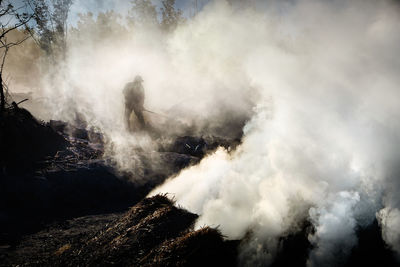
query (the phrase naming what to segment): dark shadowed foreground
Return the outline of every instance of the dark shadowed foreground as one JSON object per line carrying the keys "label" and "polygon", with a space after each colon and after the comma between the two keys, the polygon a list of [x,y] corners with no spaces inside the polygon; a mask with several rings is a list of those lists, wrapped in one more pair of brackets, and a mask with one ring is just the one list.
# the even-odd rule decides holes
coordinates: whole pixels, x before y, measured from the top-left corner
{"label": "dark shadowed foreground", "polygon": [[[144,198],[150,190],[181,169],[198,162],[205,154],[221,145],[229,146],[229,141],[212,138],[204,139],[200,137],[183,136],[164,143],[158,151],[149,152],[140,150],[136,153],[140,160],[139,169],[134,168],[128,173],[117,171],[112,160],[103,158],[104,149],[103,136],[98,133],[57,121],[46,123],[38,121],[27,110],[15,107],[9,109],[2,117],[0,131],[1,158],[0,187],[0,266],[33,265],[41,266],[68,265],[72,266],[83,265],[168,265],[200,263],[212,260],[217,263],[223,260],[233,264],[236,258],[235,246],[230,246],[231,242],[225,242],[217,230],[207,228],[197,231],[192,231],[192,225],[198,216],[175,207],[172,202],[165,197],[159,196],[144,200],[132,208],[125,214],[121,214]],[[146,180],[137,178],[135,173],[145,173]]]}
{"label": "dark shadowed foreground", "polygon": [[7,260],[9,263],[33,266],[102,266],[106,265],[131,266],[218,266],[224,265],[231,266],[235,265],[237,242],[233,241],[224,241],[221,235],[217,230],[207,227],[195,231],[191,228],[198,216],[182,209],[175,207],[173,202],[165,196],[158,195],[141,201],[127,212],[122,214],[111,214],[107,216],[93,216],[72,220],[31,236],[25,240]]}

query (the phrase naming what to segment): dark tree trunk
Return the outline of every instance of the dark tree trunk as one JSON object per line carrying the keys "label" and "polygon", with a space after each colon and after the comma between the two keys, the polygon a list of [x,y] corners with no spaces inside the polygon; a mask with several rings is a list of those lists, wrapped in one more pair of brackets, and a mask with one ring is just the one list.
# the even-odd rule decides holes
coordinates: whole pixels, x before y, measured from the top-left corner
{"label": "dark tree trunk", "polygon": [[0,113],[3,113],[5,109],[5,97],[3,85],[2,76],[0,72]]}

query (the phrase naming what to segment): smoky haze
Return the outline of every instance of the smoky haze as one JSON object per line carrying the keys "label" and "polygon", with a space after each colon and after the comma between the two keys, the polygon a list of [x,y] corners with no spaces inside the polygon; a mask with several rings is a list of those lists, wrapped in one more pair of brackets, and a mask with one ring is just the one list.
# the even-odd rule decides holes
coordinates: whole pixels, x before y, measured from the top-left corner
{"label": "smoky haze", "polygon": [[321,1],[317,0],[289,1],[250,1],[248,6],[241,1],[210,1],[195,17],[189,19],[169,34],[151,25],[143,25],[130,32],[120,25],[108,25],[114,34],[101,36],[98,24],[87,18],[80,33],[71,30],[68,41],[68,55],[65,61],[54,69],[47,69],[40,94],[47,99],[46,105],[53,118],[73,122],[77,113],[84,115],[89,127],[102,132],[106,139],[106,156],[112,158],[120,169],[129,171],[136,163],[136,147],[151,151],[156,149],[157,143],[147,134],[132,134],[125,131],[123,86],[139,74],[144,78],[145,108],[174,119],[172,125],[156,115],[146,114],[148,121],[162,129],[167,137],[189,133],[195,135],[207,134],[234,139],[243,134],[242,142],[235,151],[228,152],[222,148],[204,158],[198,165],[185,169],[150,193],[171,193],[179,204],[200,216],[195,227],[206,225],[217,226],[230,239],[248,238],[240,253],[241,265],[265,265],[272,262],[278,250],[279,238],[299,230],[299,224],[308,219],[316,230],[307,237],[313,246],[306,263],[310,266],[341,266],[357,242],[356,228],[367,226],[377,219],[381,226],[383,240],[395,251],[400,254],[400,200],[399,196],[400,132],[399,78],[400,62],[397,56],[400,46],[400,17],[398,4],[390,1],[354,0]]}
{"label": "smoky haze", "polygon": [[[158,114],[146,112],[146,120],[163,134],[164,138],[189,134],[199,136],[210,135],[233,139],[242,136],[242,126],[251,116],[257,95],[256,89],[250,82],[235,60],[237,51],[229,49],[231,38],[226,38],[223,44],[218,41],[218,31],[213,32],[213,25],[208,23],[198,26],[200,20],[206,22],[209,18],[200,16],[171,32],[167,33],[155,25],[136,25],[131,32],[119,14],[110,11],[100,15],[82,14],[75,28],[70,29],[68,43],[68,55],[65,62],[50,70],[43,82],[44,86],[43,95],[48,99],[47,104],[52,112],[52,118],[73,122],[78,115],[84,117],[88,124],[88,128],[93,128],[105,134],[107,147],[106,156],[112,157],[121,170],[130,171],[137,160],[137,155],[133,148],[149,151],[156,150],[157,144],[146,134],[141,133],[131,134],[126,131],[124,123],[124,99],[122,91],[126,83],[133,81],[135,75],[141,75],[144,81],[145,95],[145,108]],[[107,17],[116,18],[110,22]],[[209,43],[214,38],[217,42]],[[226,51],[224,56],[220,51]],[[192,30],[198,31],[193,35]]]}
{"label": "smoky haze", "polygon": [[[178,176],[172,177],[151,194],[170,192],[182,206],[201,215],[196,226],[210,225],[218,226],[226,236],[233,239],[242,238],[251,233],[251,237],[240,253],[243,265],[263,265],[273,260],[278,248],[278,238],[298,230],[298,225],[307,218],[316,230],[307,237],[313,246],[307,262],[309,266],[336,266],[343,265],[352,248],[357,245],[356,229],[370,225],[376,217],[382,228],[382,237],[392,249],[400,253],[398,180],[399,150],[399,60],[395,55],[399,48],[399,9],[397,4],[387,1],[314,1],[270,2],[268,9],[256,10],[251,8],[238,10],[221,0],[207,6],[190,26],[183,27],[175,34],[175,41],[186,35],[197,36],[209,26],[204,36],[208,41],[207,45],[220,50],[214,54],[209,52],[201,58],[211,66],[218,59],[218,69],[234,66],[259,91],[254,115],[244,128],[243,144],[233,154],[221,149],[206,158],[198,165],[182,171]],[[221,72],[222,78],[232,79],[231,73]],[[183,47],[191,47],[188,41]]]}

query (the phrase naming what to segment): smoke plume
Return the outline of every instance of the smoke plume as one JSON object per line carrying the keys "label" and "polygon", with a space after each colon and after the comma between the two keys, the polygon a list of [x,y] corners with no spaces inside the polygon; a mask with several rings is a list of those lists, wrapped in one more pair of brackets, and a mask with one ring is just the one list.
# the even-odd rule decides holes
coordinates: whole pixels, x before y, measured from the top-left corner
{"label": "smoke plume", "polygon": [[145,108],[173,118],[174,123],[167,123],[159,116],[147,114],[147,119],[155,125],[161,125],[167,135],[178,135],[190,131],[196,135],[210,134],[233,138],[238,136],[237,127],[245,123],[242,142],[234,152],[220,148],[197,165],[186,169],[151,193],[172,193],[180,205],[200,215],[196,227],[206,225],[217,226],[230,239],[246,238],[247,242],[240,252],[242,265],[265,265],[272,261],[277,253],[279,238],[297,231],[303,221],[310,220],[314,229],[308,237],[313,246],[308,259],[309,266],[324,266],[341,265],[357,242],[356,229],[370,224],[377,218],[382,228],[382,237],[392,249],[400,253],[400,199],[397,193],[400,188],[399,176],[400,152],[400,107],[399,103],[400,61],[397,55],[400,48],[400,17],[398,4],[390,1],[352,0],[253,1],[247,6],[235,1],[214,0],[207,4],[198,14],[167,34],[152,26],[136,28],[133,33],[117,24],[106,24],[112,29],[113,35],[102,34],[102,26],[89,17],[79,33],[70,32],[67,61],[45,80],[43,91],[54,118],[73,121],[77,113],[83,114],[89,126],[103,132],[107,139],[107,156],[111,156],[122,170],[132,170],[137,162],[136,148],[153,151],[157,144],[146,134],[129,134],[124,128],[122,88],[138,74],[143,76],[146,95]]}
{"label": "smoke plume", "polygon": [[[209,55],[211,64],[216,60],[230,60],[245,76],[248,83],[258,88],[259,96],[253,118],[245,125],[242,145],[234,153],[220,149],[206,158],[198,165],[182,171],[177,177],[172,177],[152,193],[167,192],[175,196],[179,204],[202,215],[197,222],[197,227],[207,224],[217,226],[230,238],[242,238],[251,233],[252,238],[242,253],[243,264],[266,264],[274,258],[279,237],[298,230],[296,226],[304,219],[311,220],[315,230],[308,238],[314,247],[309,255],[308,266],[341,266],[357,242],[356,229],[371,224],[376,215],[381,225],[384,240],[399,253],[399,200],[398,196],[399,132],[398,116],[400,107],[397,101],[400,95],[397,86],[398,82],[399,60],[394,56],[399,46],[399,10],[397,4],[387,1],[297,1],[281,3],[270,2],[269,8],[260,12],[250,8],[239,11],[222,2],[210,4],[190,27],[190,35],[207,30],[206,38],[220,49],[218,54]],[[187,32],[185,26],[176,38]]]}

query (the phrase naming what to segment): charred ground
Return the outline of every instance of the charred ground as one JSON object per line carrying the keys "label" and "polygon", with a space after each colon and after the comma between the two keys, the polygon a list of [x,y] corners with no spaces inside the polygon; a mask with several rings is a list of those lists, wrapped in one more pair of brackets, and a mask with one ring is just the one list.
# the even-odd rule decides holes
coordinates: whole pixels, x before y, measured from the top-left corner
{"label": "charred ground", "polygon": [[[153,188],[175,173],[188,166],[199,162],[201,158],[221,145],[231,150],[240,143],[240,138],[230,140],[211,136],[177,136],[162,144],[157,152],[137,151],[145,170],[146,180],[134,180],[135,172],[120,172],[115,169],[112,160],[103,158],[104,138],[100,133],[89,131],[81,125],[72,125],[59,121],[42,122],[35,119],[27,110],[15,106],[4,113],[0,124],[1,165],[0,188],[0,266],[92,266],[107,265],[130,266],[236,266],[240,248],[251,236],[251,232],[241,241],[226,241],[218,230],[206,226],[198,230],[192,229],[197,215],[178,207],[166,196],[145,197]],[[378,266],[383,262],[387,266],[397,266],[393,254],[385,245],[380,234],[380,229],[376,221],[372,225],[358,231],[359,244],[353,251],[346,266]],[[280,240],[280,250],[272,266],[305,266],[311,246],[308,236],[314,229],[305,221],[297,233],[284,236]],[[157,153],[158,164],[153,164],[154,153]]]}
{"label": "charred ground", "polygon": [[[182,209],[175,207],[173,202],[165,196],[158,195],[141,201],[126,212],[121,214],[112,214],[105,216],[89,216],[68,221],[63,225],[55,225],[50,228],[28,237],[22,244],[7,260],[15,264],[27,264],[31,266],[103,266],[107,265],[130,266],[202,266],[209,265],[213,266],[230,265],[235,265],[236,245],[230,241],[224,241],[222,236],[217,230],[206,227],[196,231],[191,228],[198,216]],[[36,246],[40,242],[44,246]]]}
{"label": "charred ground", "polygon": [[[101,133],[86,130],[82,124],[72,125],[59,121],[42,122],[33,117],[28,111],[15,105],[3,113],[0,128],[1,161],[0,186],[0,261],[2,266],[22,264],[29,265],[92,265],[116,263],[126,265],[153,265],[157,262],[161,265],[174,265],[174,261],[182,263],[204,259],[201,255],[209,253],[217,257],[216,252],[220,249],[231,255],[223,260],[234,261],[234,246],[225,251],[225,242],[217,230],[206,228],[193,232],[191,228],[197,216],[174,206],[168,198],[160,196],[142,200],[155,186],[161,183],[169,176],[190,165],[195,164],[210,151],[216,149],[219,145],[234,146],[240,142],[210,137],[183,136],[164,141],[158,152],[137,151],[147,180],[135,178],[135,169],[129,172],[117,171],[112,160],[104,158],[104,139]],[[151,164],[155,153],[159,164]],[[111,230],[105,230],[111,223],[115,223]],[[115,246],[113,239],[118,239],[119,245]],[[130,209],[126,214],[121,213]],[[148,230],[143,232],[144,226]],[[113,247],[111,253],[109,246]]]}

